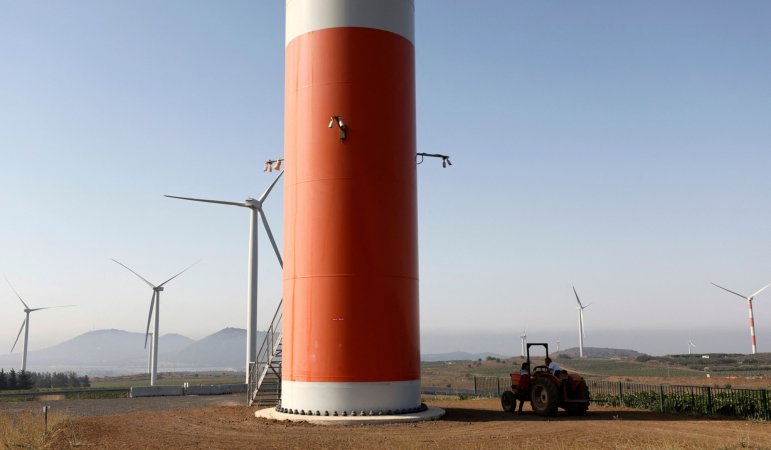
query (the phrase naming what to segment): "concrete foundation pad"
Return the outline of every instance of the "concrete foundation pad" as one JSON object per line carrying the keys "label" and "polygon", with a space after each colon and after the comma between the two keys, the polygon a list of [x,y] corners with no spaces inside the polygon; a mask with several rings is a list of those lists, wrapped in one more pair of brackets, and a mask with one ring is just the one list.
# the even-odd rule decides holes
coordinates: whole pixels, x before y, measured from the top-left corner
{"label": "concrete foundation pad", "polygon": [[148,386],[144,387],[131,387],[130,394],[131,398],[143,397],[166,396],[180,396],[184,395],[184,390],[182,386]]}
{"label": "concrete foundation pad", "polygon": [[381,424],[404,423],[437,420],[444,416],[445,412],[443,409],[429,406],[425,411],[395,415],[369,416],[316,416],[280,413],[273,407],[262,409],[255,412],[255,417],[274,420],[300,422],[304,422],[321,425],[343,425],[366,424]]}
{"label": "concrete foundation pad", "polygon": [[220,395],[244,392],[247,392],[248,385],[244,384],[225,384],[223,385],[187,385],[185,388],[185,395]]}

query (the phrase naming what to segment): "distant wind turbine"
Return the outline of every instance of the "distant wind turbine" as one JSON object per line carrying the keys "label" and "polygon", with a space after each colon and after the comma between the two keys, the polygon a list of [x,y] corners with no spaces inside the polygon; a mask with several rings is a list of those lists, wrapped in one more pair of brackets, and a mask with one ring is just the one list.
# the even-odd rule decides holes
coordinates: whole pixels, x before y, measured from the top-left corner
{"label": "distant wind turbine", "polygon": [[771,285],[770,283],[751,295],[747,296],[743,295],[718,285],[714,283],[710,283],[717,287],[747,300],[748,302],[749,318],[749,322],[751,341],[752,354],[757,354],[755,331],[754,327],[753,308],[752,304],[753,298]]}
{"label": "distant wind turbine", "polygon": [[558,338],[556,342],[556,352],[554,353],[559,353],[560,349],[560,339]]}
{"label": "distant wind turbine", "polygon": [[688,354],[691,355],[692,353],[692,349],[696,347],[696,346],[693,342],[693,340],[689,338],[688,347]]}
{"label": "distant wind turbine", "polygon": [[246,384],[250,383],[250,363],[256,362],[257,356],[257,306],[258,284],[258,215],[262,222],[281,267],[283,268],[283,261],[262,207],[263,203],[284,172],[282,170],[262,195],[258,199],[248,198],[243,202],[236,202],[164,195],[166,197],[201,202],[236,206],[251,209],[249,244],[248,267],[247,335],[246,350]]}
{"label": "distant wind turbine", "polygon": [[[133,270],[127,266],[116,260],[111,260],[128,270],[150,286],[153,290],[148,318],[145,342],[145,348],[147,348],[148,337],[152,337],[151,350],[150,386],[155,386],[157,378],[158,342],[159,334],[159,312],[160,294],[164,289],[164,285],[191,268],[199,262],[194,263],[162,283],[156,286]],[[154,332],[150,334],[150,323],[153,316],[153,308],[155,308],[155,312]]]}
{"label": "distant wind turbine", "polygon": [[26,316],[22,324],[12,347],[11,351],[12,353],[21,335],[21,332],[24,331],[24,340],[22,362],[22,371],[26,372],[28,346],[29,323],[30,313],[35,311],[63,307],[71,307],[75,305],[65,305],[48,307],[34,308],[30,308],[23,300],[7,278],[5,279],[14,293],[23,305]]}
{"label": "distant wind turbine", "polygon": [[579,355],[582,359],[584,356],[584,351],[583,342],[585,335],[584,331],[583,310],[589,307],[590,303],[585,306],[582,304],[574,286],[573,287],[574,292],[578,305],[576,308],[578,311],[579,338]]}
{"label": "distant wind turbine", "polygon": [[526,356],[525,355],[526,339],[527,341],[526,327],[523,331],[523,334],[520,336],[521,340],[521,347],[522,357]]}

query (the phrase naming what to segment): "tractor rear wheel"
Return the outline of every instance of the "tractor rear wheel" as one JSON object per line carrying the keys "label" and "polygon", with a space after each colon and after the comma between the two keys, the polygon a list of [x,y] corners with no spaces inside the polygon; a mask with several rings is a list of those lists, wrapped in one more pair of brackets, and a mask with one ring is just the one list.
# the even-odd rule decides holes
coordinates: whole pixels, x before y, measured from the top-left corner
{"label": "tractor rear wheel", "polygon": [[541,378],[536,380],[531,389],[531,405],[534,412],[540,416],[551,416],[556,413],[559,403],[559,393],[557,388],[553,382],[547,378]]}
{"label": "tractor rear wheel", "polygon": [[502,407],[505,412],[514,412],[516,408],[516,399],[512,391],[504,391],[501,397],[501,403]]}
{"label": "tractor rear wheel", "polygon": [[566,412],[570,415],[574,415],[574,416],[586,414],[589,406],[589,401],[590,397],[588,388],[584,380],[582,380],[575,390],[575,395],[573,399],[578,400],[585,400],[585,402],[579,403],[567,403],[565,407]]}

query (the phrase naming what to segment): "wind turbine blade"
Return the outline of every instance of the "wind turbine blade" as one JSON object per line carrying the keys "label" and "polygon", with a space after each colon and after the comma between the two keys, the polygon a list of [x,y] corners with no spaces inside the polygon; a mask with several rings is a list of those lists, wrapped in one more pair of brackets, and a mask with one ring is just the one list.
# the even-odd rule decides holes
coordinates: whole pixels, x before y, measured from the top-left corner
{"label": "wind turbine blade", "polygon": [[769,284],[765,286],[758,291],[751,295],[750,297],[754,297],[770,286],[771,286],[771,283],[769,283]]}
{"label": "wind turbine blade", "polygon": [[575,289],[574,285],[573,287],[574,293],[577,301],[579,305],[582,309],[584,308]]}
{"label": "wind turbine blade", "polygon": [[146,350],[147,346],[147,343],[149,335],[149,329],[151,321],[153,310],[154,305],[157,293],[158,292],[154,290],[151,299],[151,303],[148,318],[146,333],[145,343],[144,347]]}
{"label": "wind turbine blade", "polygon": [[748,297],[733,291],[726,288],[718,285],[714,283],[710,283],[713,285],[719,288],[736,295],[744,299],[747,299]]}
{"label": "wind turbine blade", "polygon": [[244,207],[248,207],[250,206],[242,202],[236,202],[215,200],[195,198],[184,197],[178,196],[164,195],[165,197],[193,201],[209,203],[229,205]]}
{"label": "wind turbine blade", "polygon": [[277,257],[280,265],[283,269],[283,261],[281,255],[274,238],[266,217],[261,207],[258,211],[262,220],[264,226],[272,246]]}
{"label": "wind turbine blade", "polygon": [[18,299],[19,299],[26,309],[29,309],[28,305],[27,305],[16,291],[6,276],[5,278],[8,284],[16,295]]}
{"label": "wind turbine blade", "polygon": [[282,175],[283,175],[284,171],[282,170],[271,184],[266,190],[259,198],[258,202],[261,204],[269,194]]}
{"label": "wind turbine blade", "polygon": [[168,282],[172,280],[191,268],[196,265],[201,261],[199,260],[192,264],[175,275],[162,283],[157,287],[161,287],[168,283]]}
{"label": "wind turbine blade", "polygon": [[16,339],[11,350],[11,352],[13,352],[22,332],[26,324],[26,316],[25,319],[23,321]]}
{"label": "wind turbine blade", "polygon": [[134,274],[150,286],[150,287],[154,288],[157,286],[155,286],[150,282],[146,279],[133,270],[127,266],[114,259],[110,259],[113,261],[118,264],[122,266]]}
{"label": "wind turbine blade", "polygon": [[581,310],[582,308],[582,310],[588,308],[591,304],[592,303],[585,305],[587,306],[582,306]]}
{"label": "wind turbine blade", "polygon": [[30,312],[34,312],[35,311],[49,309],[67,307],[73,307],[77,305],[57,305],[59,306],[44,307],[29,309]]}

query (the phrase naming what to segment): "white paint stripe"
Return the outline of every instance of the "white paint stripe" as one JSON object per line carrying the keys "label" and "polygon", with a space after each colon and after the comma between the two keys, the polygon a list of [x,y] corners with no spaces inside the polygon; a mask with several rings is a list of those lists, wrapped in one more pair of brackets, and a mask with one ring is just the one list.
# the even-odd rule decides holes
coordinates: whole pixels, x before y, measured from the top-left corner
{"label": "white paint stripe", "polygon": [[290,409],[320,411],[322,415],[324,412],[361,411],[385,412],[389,410],[393,411],[418,407],[421,403],[420,390],[420,380],[385,382],[305,382],[282,380],[281,406]]}
{"label": "white paint stripe", "polygon": [[378,29],[388,31],[404,37],[414,44],[414,0],[286,0],[286,44],[302,34],[322,29],[342,27],[361,27]]}

